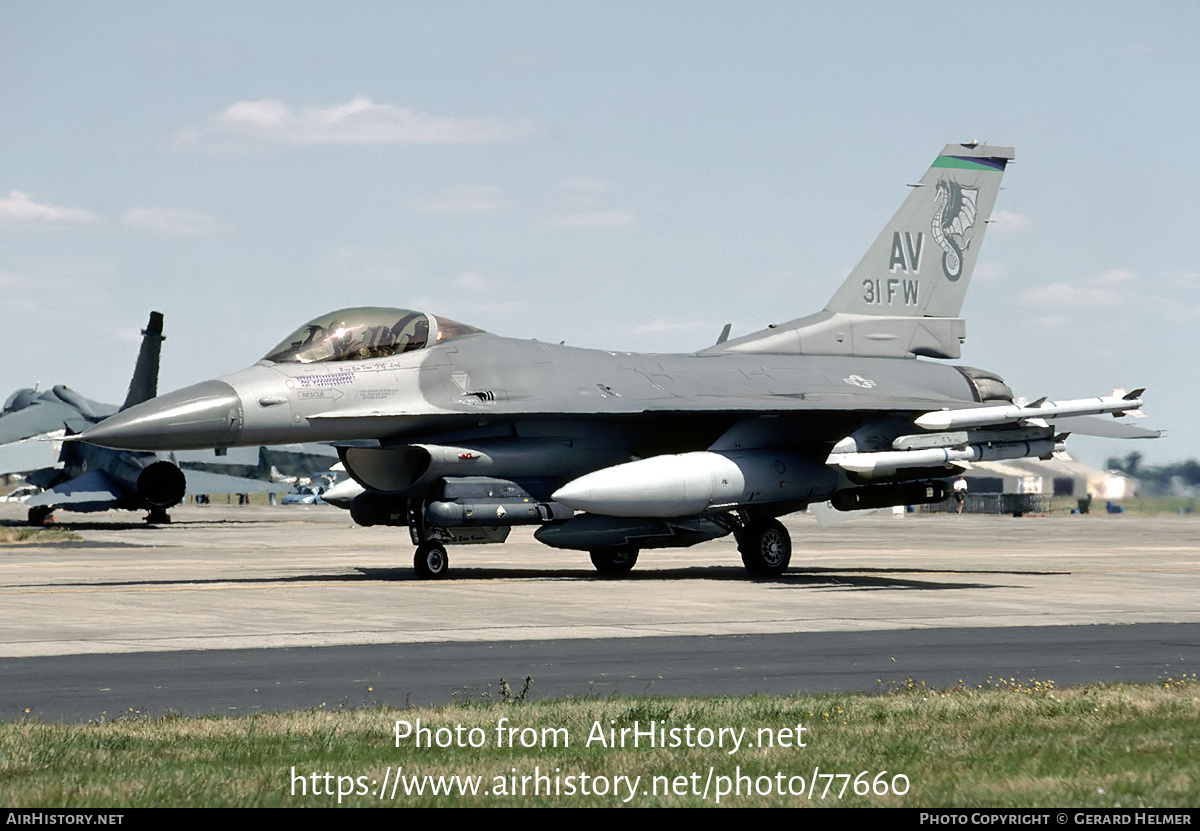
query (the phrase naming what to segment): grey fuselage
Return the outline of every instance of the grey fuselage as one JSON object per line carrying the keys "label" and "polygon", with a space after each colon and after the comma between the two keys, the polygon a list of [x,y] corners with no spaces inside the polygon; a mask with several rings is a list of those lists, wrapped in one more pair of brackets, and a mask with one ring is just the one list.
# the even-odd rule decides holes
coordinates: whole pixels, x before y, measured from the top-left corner
{"label": "grey fuselage", "polygon": [[[952,366],[914,359],[835,356],[714,353],[656,355],[583,349],[475,332],[393,357],[302,364],[262,362],[243,371],[172,393],[120,413],[89,432],[88,440],[131,449],[175,450],[312,441],[366,443],[374,447],[420,443],[457,445],[524,438],[563,442],[563,453],[540,454],[535,466],[547,481],[560,482],[593,469],[648,456],[697,450],[791,447],[822,461],[832,445],[865,424],[891,414],[917,413],[979,401],[968,377]],[[512,475],[500,465],[488,475]]]}

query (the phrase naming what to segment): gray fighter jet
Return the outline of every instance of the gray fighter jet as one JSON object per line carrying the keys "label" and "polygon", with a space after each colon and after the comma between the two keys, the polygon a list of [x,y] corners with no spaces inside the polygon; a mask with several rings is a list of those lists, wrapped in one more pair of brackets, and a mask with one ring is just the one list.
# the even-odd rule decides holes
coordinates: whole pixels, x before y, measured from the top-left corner
{"label": "gray fighter jet", "polygon": [[346,471],[365,489],[350,505],[357,523],[407,526],[416,549],[415,569],[428,578],[447,573],[447,545],[503,541],[512,525],[537,524],[536,539],[550,546],[587,551],[600,573],[624,573],[643,549],[688,546],[732,533],[751,575],[777,575],[789,566],[792,542],[777,517],[829,499],[840,510],[935,502],[949,496],[948,480],[969,461],[1050,456],[1070,430],[1138,438],[1157,433],[1080,416],[1132,413],[1143,405],[1138,392],[1084,400],[1022,403],[996,373],[924,359],[957,359],[966,333],[959,311],[1012,148],[953,143],[945,148],[823,311],[731,340],[726,338],[693,354],[642,354],[584,349],[498,336],[440,316],[408,309],[354,308],[323,315],[302,326],[247,370],[192,386],[121,413],[82,434],[84,440],[120,448],[171,449],[303,441],[337,442]]}
{"label": "gray fighter jet", "polygon": [[[182,470],[173,462],[150,453],[111,449],[64,440],[99,423],[117,411],[114,407],[93,402],[62,385],[45,392],[29,389],[19,390],[9,397],[0,416],[0,473],[23,472],[28,481],[45,490],[24,500],[30,524],[41,524],[57,508],[88,513],[116,508],[149,511],[148,522],[170,521],[166,510],[182,501],[185,495],[199,493],[239,493],[279,491],[279,485],[220,474]],[[161,313],[152,312],[145,330],[134,373],[122,411],[155,398],[164,319]]]}

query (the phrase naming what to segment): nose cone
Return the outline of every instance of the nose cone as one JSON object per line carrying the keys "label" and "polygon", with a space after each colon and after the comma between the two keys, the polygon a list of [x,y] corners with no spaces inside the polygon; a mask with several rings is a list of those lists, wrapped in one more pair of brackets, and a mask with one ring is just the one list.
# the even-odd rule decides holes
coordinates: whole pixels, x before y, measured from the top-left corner
{"label": "nose cone", "polygon": [[91,443],[118,449],[153,451],[215,448],[233,444],[241,433],[243,422],[242,402],[234,388],[222,381],[207,381],[150,400],[118,413],[83,432],[78,438]]}

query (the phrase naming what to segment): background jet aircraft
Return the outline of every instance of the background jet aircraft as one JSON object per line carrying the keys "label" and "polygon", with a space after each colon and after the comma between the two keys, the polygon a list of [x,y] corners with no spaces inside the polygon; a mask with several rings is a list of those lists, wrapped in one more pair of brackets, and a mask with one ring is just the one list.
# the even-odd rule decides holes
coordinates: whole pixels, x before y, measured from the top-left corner
{"label": "background jet aircraft", "polygon": [[0,415],[0,468],[5,472],[29,471],[46,467],[53,467],[58,461],[60,447],[47,439],[60,436],[67,431],[78,433],[116,412],[117,408],[91,401],[61,385],[45,391],[29,388],[17,390],[8,398]]}
{"label": "background jet aircraft", "polygon": [[998,374],[920,358],[957,359],[966,332],[960,309],[1012,148],[965,144],[947,146],[822,312],[778,325],[686,355],[646,355],[583,349],[500,337],[445,318],[405,309],[355,308],[324,315],[299,328],[250,369],[195,385],[124,412],[84,432],[82,439],[122,448],[173,449],[316,440],[338,442],[345,469],[366,490],[352,499],[351,512],[357,523],[407,526],[417,550],[413,560],[420,575],[441,576],[448,566],[446,545],[503,541],[513,524],[538,524],[537,539],[548,545],[588,551],[600,572],[619,573],[632,567],[641,549],[686,546],[732,533],[751,574],[778,575],[790,564],[791,540],[777,517],[829,499],[841,511],[939,501],[948,495],[948,478],[972,460],[1050,456],[1069,430],[1137,438],[1157,435],[1128,425],[1088,423],[1087,415],[1132,413],[1141,407],[1140,392],[1092,399],[1021,404]]}
{"label": "background jet aircraft", "polygon": [[[45,490],[25,500],[31,524],[41,524],[56,508],[85,512],[113,509],[149,510],[148,521],[169,521],[167,509],[181,502],[185,495],[200,493],[239,493],[279,491],[279,485],[221,474],[182,470],[174,463],[150,453],[113,450],[83,443],[55,441],[100,423],[117,409],[93,402],[61,385],[49,391],[19,390],[9,398],[0,417],[0,472],[25,472],[27,480]],[[131,384],[122,411],[155,397],[161,348],[163,315],[152,311],[143,338]]]}

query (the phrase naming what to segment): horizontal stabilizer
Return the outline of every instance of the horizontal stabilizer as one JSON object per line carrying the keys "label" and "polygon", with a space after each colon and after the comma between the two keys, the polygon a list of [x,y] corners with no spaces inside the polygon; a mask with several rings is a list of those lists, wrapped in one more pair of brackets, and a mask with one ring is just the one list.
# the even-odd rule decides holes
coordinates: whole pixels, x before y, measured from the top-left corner
{"label": "horizontal stabilizer", "polygon": [[46,490],[28,499],[25,504],[30,507],[47,507],[70,506],[72,510],[81,511],[95,510],[100,511],[111,508],[114,502],[126,498],[121,489],[106,475],[100,471],[92,471]]}
{"label": "horizontal stabilizer", "polygon": [[1079,416],[1056,419],[1055,424],[1059,429],[1075,434],[1107,438],[1130,439],[1155,439],[1163,436],[1163,431],[1139,427],[1132,424],[1088,416]]}

